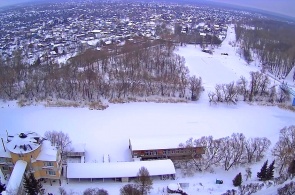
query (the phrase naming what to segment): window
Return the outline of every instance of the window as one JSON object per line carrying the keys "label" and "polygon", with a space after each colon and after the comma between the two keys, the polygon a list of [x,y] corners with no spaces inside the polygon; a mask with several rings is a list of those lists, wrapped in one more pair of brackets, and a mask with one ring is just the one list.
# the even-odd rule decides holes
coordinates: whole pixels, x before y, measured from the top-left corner
{"label": "window", "polygon": [[153,155],[152,151],[145,151],[145,155]]}
{"label": "window", "polygon": [[152,151],[145,151],[145,155],[149,155],[147,156],[152,155],[157,155],[158,154],[156,150]]}
{"label": "window", "polygon": [[44,166],[54,166],[53,162],[44,162]]}
{"label": "window", "polygon": [[9,167],[7,166],[3,166],[2,169],[4,171],[8,171],[9,169]]}
{"label": "window", "polygon": [[6,162],[6,159],[1,157],[0,159],[0,163],[2,163]]}
{"label": "window", "polygon": [[164,150],[163,153],[165,155],[169,155],[170,154],[170,150]]}
{"label": "window", "polygon": [[49,175],[56,175],[55,171],[48,170],[47,172],[46,170],[46,174]]}

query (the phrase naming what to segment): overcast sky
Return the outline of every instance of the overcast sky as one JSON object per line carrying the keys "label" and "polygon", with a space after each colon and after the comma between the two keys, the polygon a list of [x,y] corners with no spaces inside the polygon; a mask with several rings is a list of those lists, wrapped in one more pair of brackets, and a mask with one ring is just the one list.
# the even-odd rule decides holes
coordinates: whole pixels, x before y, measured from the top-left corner
{"label": "overcast sky", "polygon": [[277,13],[289,16],[295,17],[295,0],[209,0],[212,1],[225,3],[238,5],[250,7],[260,9]]}
{"label": "overcast sky", "polygon": [[[206,0],[208,1],[212,1],[224,3],[232,4],[250,7],[264,10],[282,14],[290,16],[295,17],[295,0]],[[0,7],[3,6],[21,3],[32,1],[38,1],[36,0],[0,0]]]}

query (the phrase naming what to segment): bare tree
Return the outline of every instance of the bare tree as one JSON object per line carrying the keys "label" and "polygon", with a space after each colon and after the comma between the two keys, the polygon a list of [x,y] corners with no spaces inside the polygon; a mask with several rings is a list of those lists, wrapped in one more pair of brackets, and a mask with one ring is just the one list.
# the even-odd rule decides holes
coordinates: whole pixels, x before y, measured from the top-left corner
{"label": "bare tree", "polygon": [[202,156],[201,158],[197,159],[198,165],[199,163],[201,168],[202,166],[202,170],[207,170],[211,168],[213,167],[211,166],[219,166],[220,164],[221,159],[223,158],[221,146],[221,141],[220,139],[214,140],[212,136],[205,137],[205,136],[199,139],[195,140],[194,143],[195,145],[204,147],[205,148],[205,152]]}
{"label": "bare tree", "polygon": [[215,104],[217,104],[216,97],[215,99],[216,95],[214,92],[209,92],[208,95],[210,106],[212,102]]}
{"label": "bare tree", "polygon": [[201,77],[197,78],[196,76],[192,76],[191,78],[190,76],[189,82],[189,86],[191,93],[191,100],[195,101],[199,99],[200,95],[203,90],[202,84],[202,80]]}
{"label": "bare tree", "polygon": [[44,135],[44,137],[50,141],[52,145],[59,147],[59,148],[61,152],[62,157],[67,150],[71,144],[71,141],[69,135],[61,131],[57,132],[59,131],[52,130],[54,131],[46,131]]}
{"label": "bare tree", "polygon": [[237,89],[234,82],[230,82],[232,83],[227,84],[224,86],[223,87],[224,94],[225,98],[225,100],[228,104],[232,103],[236,104],[237,98],[237,93],[238,95]]}
{"label": "bare tree", "polygon": [[137,173],[137,178],[136,182],[140,191],[140,193],[141,195],[145,195],[149,193],[152,188],[153,182],[148,170],[146,169],[148,168],[142,167],[139,170],[138,175]]}
{"label": "bare tree", "polygon": [[250,167],[248,167],[245,169],[246,175],[245,173],[246,181],[249,179],[251,179],[252,175],[252,172]]}
{"label": "bare tree", "polygon": [[269,139],[265,138],[260,138],[256,137],[258,138],[249,138],[245,143],[245,154],[247,161],[247,163],[257,162],[261,160],[264,156],[264,154],[268,149],[271,143]]}
{"label": "bare tree", "polygon": [[245,147],[245,140],[246,142],[245,136],[241,133],[235,133],[230,137],[228,137],[221,139],[221,148],[223,148],[222,153],[223,153],[223,157],[221,161],[222,164],[225,170],[227,171],[234,166],[240,165],[245,163],[244,159],[243,159]]}
{"label": "bare tree", "polygon": [[237,82],[237,87],[238,85],[237,89],[239,94],[243,96],[243,100],[246,101],[248,97],[249,92],[248,91],[247,87],[248,83],[245,77],[241,76],[239,80]]}
{"label": "bare tree", "polygon": [[273,157],[274,156],[275,156],[279,171],[280,174],[282,174],[283,170],[285,170],[290,163],[294,160],[295,156],[295,126],[293,125],[294,126],[285,127],[282,129],[280,131],[279,141],[277,142],[272,150]]}

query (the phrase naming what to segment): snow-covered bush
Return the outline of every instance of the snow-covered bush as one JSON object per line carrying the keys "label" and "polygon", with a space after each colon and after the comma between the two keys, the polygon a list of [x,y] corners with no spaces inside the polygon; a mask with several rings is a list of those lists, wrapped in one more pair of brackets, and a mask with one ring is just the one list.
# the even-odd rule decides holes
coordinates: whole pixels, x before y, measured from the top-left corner
{"label": "snow-covered bush", "polygon": [[279,194],[277,195],[291,195],[295,194],[295,182],[293,181],[291,181],[291,182],[282,187],[278,189],[277,193]]}

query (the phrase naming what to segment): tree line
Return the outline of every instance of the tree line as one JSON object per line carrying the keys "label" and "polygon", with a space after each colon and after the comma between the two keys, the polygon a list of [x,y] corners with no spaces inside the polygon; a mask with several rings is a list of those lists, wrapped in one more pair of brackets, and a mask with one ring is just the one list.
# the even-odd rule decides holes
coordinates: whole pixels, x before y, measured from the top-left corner
{"label": "tree line", "polygon": [[245,60],[249,63],[256,58],[262,63],[263,68],[267,70],[277,77],[284,78],[290,71],[294,67],[295,63],[295,42],[293,38],[295,31],[295,25],[285,22],[273,20],[261,19],[259,20],[250,20],[246,22],[240,21],[235,25],[236,39],[240,46],[240,54],[244,56]]}
{"label": "tree line", "polygon": [[20,52],[15,52],[14,57],[7,61],[0,61],[0,85],[2,90],[0,92],[0,98],[6,100],[15,100],[19,99],[40,101],[47,100],[60,100],[82,101],[80,100],[100,102],[103,98],[109,100],[135,98],[142,98],[158,96],[165,97],[173,97],[181,99],[197,99],[202,88],[201,79],[189,76],[189,71],[185,64],[185,59],[173,52],[175,48],[173,44],[169,42],[165,42],[161,44],[148,46],[143,44],[126,44],[122,47],[111,50],[106,49],[99,51],[90,49],[70,59],[64,64],[55,63],[45,57],[41,60],[38,58],[35,63],[31,65],[24,63]]}
{"label": "tree line", "polygon": [[223,102],[230,104],[236,104],[240,100],[252,102],[257,101],[263,101],[273,103],[283,103],[289,101],[291,97],[289,91],[288,91],[276,86],[276,84],[271,85],[270,80],[267,75],[262,72],[250,72],[250,82],[245,77],[241,76],[239,80],[235,82],[232,82],[228,84],[217,84],[214,91],[208,93],[209,101],[210,103],[214,103]]}
{"label": "tree line", "polygon": [[231,169],[231,168],[256,162],[258,162],[263,158],[271,143],[270,140],[264,137],[262,138],[247,138],[241,133],[235,133],[230,136],[217,139],[214,139],[213,136],[204,136],[199,139],[195,139],[191,138],[184,143],[180,143],[179,147],[183,148],[204,147],[205,152],[202,156],[197,156],[193,155],[187,159],[184,159],[181,163],[182,170],[186,174],[193,174],[195,170],[204,171],[211,170],[215,167],[223,167],[227,171]]}

